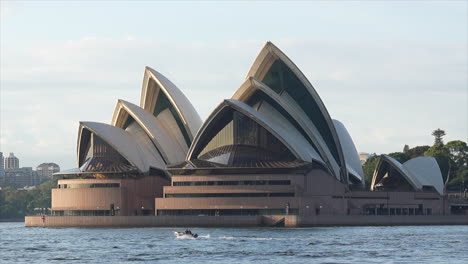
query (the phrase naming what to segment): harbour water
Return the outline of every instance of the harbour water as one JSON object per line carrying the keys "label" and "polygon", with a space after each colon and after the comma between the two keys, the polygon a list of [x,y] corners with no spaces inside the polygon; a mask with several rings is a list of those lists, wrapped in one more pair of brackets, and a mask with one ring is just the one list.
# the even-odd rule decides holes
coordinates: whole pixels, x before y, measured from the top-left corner
{"label": "harbour water", "polygon": [[191,230],[201,236],[197,239],[176,239],[173,232],[184,230],[173,228],[26,228],[23,223],[0,223],[0,263],[161,263],[302,263],[459,263],[468,263],[468,226],[408,226],[386,227],[344,227],[298,228],[293,229],[281,228],[195,228]]}

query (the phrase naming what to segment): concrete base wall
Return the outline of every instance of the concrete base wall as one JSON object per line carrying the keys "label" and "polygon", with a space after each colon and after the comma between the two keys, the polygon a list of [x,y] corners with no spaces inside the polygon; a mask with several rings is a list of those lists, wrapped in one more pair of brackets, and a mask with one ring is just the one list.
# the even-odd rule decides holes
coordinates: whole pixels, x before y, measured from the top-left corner
{"label": "concrete base wall", "polygon": [[219,216],[215,217],[207,216],[126,216],[47,216],[46,215],[44,225],[41,216],[27,216],[25,219],[25,226],[28,227],[89,227],[177,227],[191,227],[195,226],[200,227],[232,227],[259,226],[261,223],[261,216]]}
{"label": "concrete base wall", "polygon": [[372,226],[395,225],[468,225],[468,216],[404,216],[329,216],[325,215],[315,216],[298,216],[290,215],[288,216],[46,216],[44,224],[40,216],[29,216],[25,217],[25,226],[30,227],[137,227],[238,227],[261,226],[272,224],[284,218],[284,226],[289,227],[330,226]]}
{"label": "concrete base wall", "polygon": [[439,215],[423,216],[425,215],[411,216],[382,216],[384,215],[376,216],[359,215],[345,216],[332,216],[323,215],[319,216],[297,216],[296,219],[286,219],[286,226],[298,227],[317,226],[376,226],[421,225],[468,225],[468,216],[459,216],[451,215],[445,216]]}

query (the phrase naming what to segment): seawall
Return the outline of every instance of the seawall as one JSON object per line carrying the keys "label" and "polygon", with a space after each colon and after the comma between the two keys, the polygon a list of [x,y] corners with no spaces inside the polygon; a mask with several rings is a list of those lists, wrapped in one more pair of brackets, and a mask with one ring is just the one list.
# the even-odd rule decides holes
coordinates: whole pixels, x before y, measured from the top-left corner
{"label": "seawall", "polygon": [[287,216],[46,216],[44,222],[40,216],[29,216],[25,217],[25,226],[28,227],[245,227],[264,226],[283,225],[287,227],[339,226],[377,226],[420,225],[468,225],[468,215],[456,215],[442,216],[438,215],[426,216],[367,216],[363,215],[347,216],[333,216],[329,215],[313,216],[300,216],[291,215]]}

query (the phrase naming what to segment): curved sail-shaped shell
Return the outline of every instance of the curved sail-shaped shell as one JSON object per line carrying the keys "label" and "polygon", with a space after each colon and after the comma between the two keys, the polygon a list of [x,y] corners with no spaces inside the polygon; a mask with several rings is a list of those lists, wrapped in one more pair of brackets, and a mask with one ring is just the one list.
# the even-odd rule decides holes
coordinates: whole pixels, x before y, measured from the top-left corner
{"label": "curved sail-shaped shell", "polygon": [[314,125],[325,142],[327,147],[340,167],[340,177],[342,181],[347,182],[348,176],[345,159],[344,155],[342,151],[340,141],[332,120],[327,110],[316,91],[304,75],[299,69],[283,52],[270,42],[267,42],[260,52],[247,74],[247,79],[251,76],[255,77],[264,83],[283,98],[289,104],[295,104],[299,110],[303,110],[301,114],[307,116]]}
{"label": "curved sail-shaped shell", "polygon": [[380,179],[378,179],[378,176],[381,175],[381,171],[385,167],[382,165],[387,164],[392,168],[399,172],[399,173],[407,182],[409,184],[413,187],[414,190],[418,190],[422,188],[422,186],[420,182],[416,179],[412,178],[409,172],[404,168],[402,164],[393,158],[387,155],[382,155],[380,158],[379,162],[374,172],[374,173],[371,185],[371,190],[375,190],[376,186],[376,185]]}
{"label": "curved sail-shaped shell", "polygon": [[[328,167],[330,172],[338,179],[340,179],[340,169],[319,133],[309,118],[301,114],[302,110],[298,109],[296,104],[288,104],[284,99],[265,84],[254,77],[249,77],[239,88],[234,94],[232,98],[246,103],[251,105],[252,98],[257,95],[256,93],[260,91],[279,108],[282,108],[277,110],[287,117],[288,121],[296,127],[304,136],[319,154]],[[256,110],[263,113],[270,110],[264,107],[264,102]]]}
{"label": "curved sail-shaped shell", "polygon": [[177,125],[183,137],[177,140],[184,143],[189,147],[202,122],[197,112],[190,102],[185,96],[173,83],[160,73],[146,66],[145,70],[143,83],[140,102],[140,107],[151,113],[157,118],[163,120],[173,126]]}
{"label": "curved sail-shaped shell", "polygon": [[[133,121],[137,122],[139,126],[143,129],[146,135],[151,139],[153,146],[157,150],[164,160],[166,164],[175,164],[183,162],[187,153],[188,149],[187,145],[179,140],[183,135],[178,131],[177,127],[172,127],[168,126],[140,107],[124,100],[119,100],[114,111],[114,113],[111,124],[114,126],[124,129]],[[139,136],[133,134],[129,131],[132,136]]]}
{"label": "curved sail-shaped shell", "polygon": [[420,182],[422,186],[431,186],[435,188],[438,193],[442,195],[444,191],[444,187],[443,178],[440,169],[436,160],[434,157],[418,157],[410,160],[404,163],[403,162],[403,167],[413,175]]}
{"label": "curved sail-shaped shell", "polygon": [[166,168],[163,160],[157,157],[146,148],[142,146],[136,141],[126,132],[122,129],[117,127],[102,123],[94,122],[80,122],[77,147],[78,167],[80,167],[85,161],[87,144],[84,142],[89,142],[92,133],[102,139],[131,164],[137,168],[141,173],[145,173],[149,171],[150,167],[161,168]]}
{"label": "curved sail-shaped shell", "polygon": [[211,124],[217,117],[217,116],[222,114],[225,109],[229,108],[239,112],[248,117],[264,128],[275,137],[290,150],[296,158],[305,161],[312,162],[313,160],[321,163],[325,163],[318,154],[310,145],[304,137],[288,122],[281,122],[281,120],[265,115],[256,111],[248,105],[242,102],[231,99],[223,101],[212,113],[203,125],[197,134],[187,156],[187,160],[192,160],[198,155],[204,146],[199,143],[207,140],[202,140]]}
{"label": "curved sail-shaped shell", "polygon": [[398,171],[401,176],[412,186],[415,191],[422,191],[424,187],[433,187],[439,194],[443,195],[443,185],[442,176],[440,172],[440,169],[436,161],[433,157],[418,157],[410,160],[402,164],[388,155],[382,155],[374,173],[371,186],[371,190],[375,190],[377,182],[381,179],[377,178],[382,174],[381,171],[384,163],[386,163],[394,169]]}
{"label": "curved sail-shaped shell", "polygon": [[347,169],[349,174],[354,177],[354,179],[360,182],[361,185],[365,183],[364,179],[364,175],[359,155],[351,137],[346,128],[341,122],[337,120],[333,120],[336,130],[338,134],[345,158]]}

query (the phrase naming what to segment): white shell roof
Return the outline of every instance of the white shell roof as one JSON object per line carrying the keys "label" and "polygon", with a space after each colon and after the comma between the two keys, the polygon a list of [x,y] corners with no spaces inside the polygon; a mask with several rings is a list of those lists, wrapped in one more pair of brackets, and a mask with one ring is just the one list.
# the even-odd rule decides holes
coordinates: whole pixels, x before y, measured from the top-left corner
{"label": "white shell roof", "polygon": [[432,186],[436,189],[438,193],[442,195],[444,192],[444,187],[443,178],[440,169],[436,160],[434,157],[418,157],[410,160],[404,163],[403,162],[403,167],[413,175],[419,181],[422,186]]}
{"label": "white shell roof", "polygon": [[191,139],[193,138],[202,124],[202,120],[193,106],[183,93],[179,90],[175,84],[174,84],[162,74],[149,67],[145,67],[144,80],[141,94],[140,107],[145,109],[149,99],[155,96],[155,94],[149,94],[148,86],[149,82],[149,77],[153,79],[163,91],[167,96],[176,110],[184,124]]}
{"label": "white shell roof", "polygon": [[376,178],[380,163],[385,161],[398,170],[401,174],[415,190],[420,191],[422,190],[423,186],[430,186],[434,187],[439,194],[443,196],[444,190],[444,186],[440,169],[434,157],[418,157],[410,160],[402,164],[393,158],[387,155],[382,155],[378,166],[377,167],[372,180],[371,190],[373,190],[375,185]]}
{"label": "white shell roof", "polygon": [[269,87],[255,77],[251,77],[245,81],[233,95],[231,98],[244,102],[257,90],[261,91],[281,106],[284,110],[290,114],[292,118],[296,121],[315,145],[322,159],[329,168],[330,171],[339,181],[340,177],[340,168],[331,153],[323,139],[315,126],[309,118],[305,114],[299,106],[295,103],[293,99],[284,95],[282,97],[276,93]]}
{"label": "white shell roof", "polygon": [[[326,121],[332,135],[340,161],[336,161],[332,158],[337,164],[342,164],[341,169],[341,175],[347,177],[347,166],[343,166],[346,164],[344,155],[342,151],[339,137],[336,131],[332,120],[326,108],[318,94],[314,88],[305,76],[295,64],[277,47],[272,43],[268,41],[257,56],[248,73],[246,79],[252,76],[261,79],[265,76],[266,72],[276,59],[278,59],[285,63],[302,83],[316,102],[323,116]],[[289,100],[289,103],[296,102],[293,100]],[[317,129],[311,133],[318,133]],[[340,175],[334,175],[339,179]],[[288,97],[286,93],[284,97]],[[324,148],[328,148],[326,144]],[[332,166],[334,162],[330,162]]]}
{"label": "white shell roof", "polygon": [[364,175],[359,155],[351,137],[346,128],[341,122],[337,120],[333,120],[334,125],[340,139],[341,144],[345,158],[347,168],[349,173],[354,175],[356,178],[360,179],[362,184],[364,184]]}
{"label": "white shell roof", "polygon": [[123,100],[119,100],[116,106],[111,124],[114,126],[122,126],[124,122],[121,118],[126,116],[119,113],[121,111],[125,111],[144,129],[168,164],[174,164],[184,162],[188,149],[183,141],[179,142],[178,140],[184,140],[182,139],[177,139],[172,136],[174,134],[169,134],[170,131],[162,124],[150,113],[138,106],[129,102]]}
{"label": "white shell roof", "polygon": [[[163,161],[156,158],[143,147],[138,144],[129,134],[122,129],[107,124],[95,122],[80,122],[78,141],[78,147],[77,151],[80,156],[80,152],[82,137],[82,131],[86,129],[95,134],[101,138],[123,156],[127,161],[138,169],[142,173],[148,172],[150,167],[161,168],[165,168],[165,165]],[[81,160],[79,156],[77,160]]]}
{"label": "white shell roof", "polygon": [[318,154],[310,145],[304,137],[288,122],[281,122],[281,120],[273,116],[267,116],[254,110],[253,108],[242,102],[231,99],[223,101],[212,113],[204,124],[195,138],[187,156],[187,160],[191,160],[194,150],[198,148],[198,143],[203,135],[207,127],[218,114],[222,112],[221,110],[228,107],[240,112],[255,121],[270,132],[270,133],[276,137],[299,159],[310,162],[314,160],[321,163],[325,163]]}

